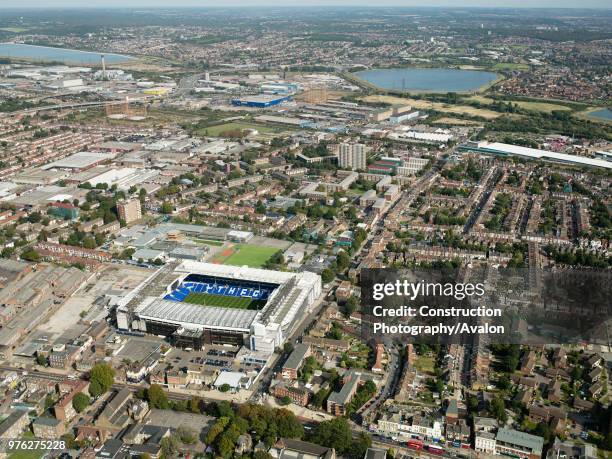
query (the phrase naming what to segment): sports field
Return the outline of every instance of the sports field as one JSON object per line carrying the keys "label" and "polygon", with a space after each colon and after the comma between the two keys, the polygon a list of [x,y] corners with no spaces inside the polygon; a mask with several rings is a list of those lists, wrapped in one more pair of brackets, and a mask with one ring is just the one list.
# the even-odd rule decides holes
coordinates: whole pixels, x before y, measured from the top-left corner
{"label": "sports field", "polygon": [[184,300],[185,303],[195,304],[205,306],[213,306],[229,308],[257,310],[264,306],[266,302],[265,300],[256,300],[246,297],[236,297],[203,293],[190,293]]}
{"label": "sports field", "polygon": [[235,244],[225,249],[214,257],[213,262],[215,263],[236,266],[262,267],[279,249],[278,248],[274,248],[248,244]]}

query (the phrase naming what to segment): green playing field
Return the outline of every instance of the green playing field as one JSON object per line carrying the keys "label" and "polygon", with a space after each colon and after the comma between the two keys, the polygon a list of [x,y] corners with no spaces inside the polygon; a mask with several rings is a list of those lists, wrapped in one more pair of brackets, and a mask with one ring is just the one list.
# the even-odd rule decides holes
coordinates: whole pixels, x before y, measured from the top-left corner
{"label": "green playing field", "polygon": [[219,295],[204,293],[198,293],[192,292],[182,301],[192,304],[196,304],[204,306],[212,306],[230,308],[256,310],[260,309],[265,305],[266,301],[264,300],[256,300],[246,297],[238,297]]}
{"label": "green playing field", "polygon": [[261,267],[280,249],[249,244],[237,244],[233,247],[234,251],[226,259],[222,261],[223,264],[237,266]]}

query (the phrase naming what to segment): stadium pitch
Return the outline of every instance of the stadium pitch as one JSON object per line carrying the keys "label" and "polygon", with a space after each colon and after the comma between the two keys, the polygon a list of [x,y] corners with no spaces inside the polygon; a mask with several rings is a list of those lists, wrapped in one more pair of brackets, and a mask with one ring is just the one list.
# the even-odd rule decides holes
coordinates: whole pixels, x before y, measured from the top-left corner
{"label": "stadium pitch", "polygon": [[259,300],[248,297],[239,297],[192,292],[187,295],[182,302],[204,306],[209,306],[240,309],[259,310],[266,304],[266,300]]}

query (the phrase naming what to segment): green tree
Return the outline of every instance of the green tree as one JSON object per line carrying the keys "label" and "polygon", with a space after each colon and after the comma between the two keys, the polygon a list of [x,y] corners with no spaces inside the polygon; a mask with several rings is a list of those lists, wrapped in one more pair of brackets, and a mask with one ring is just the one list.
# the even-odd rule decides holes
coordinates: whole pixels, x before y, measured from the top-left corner
{"label": "green tree", "polygon": [[225,383],[226,384],[222,384],[219,388],[219,391],[222,392],[228,392],[231,388],[231,386],[229,384]]}
{"label": "green tree", "polygon": [[203,402],[199,397],[191,397],[189,401],[189,405],[188,405],[190,412],[198,414],[202,412],[202,411],[201,407]]}
{"label": "green tree", "polygon": [[467,398],[467,407],[469,412],[476,412],[478,408],[478,399],[476,396],[470,395]]}
{"label": "green tree", "polygon": [[255,211],[256,213],[261,214],[265,214],[266,212],[266,208],[265,206],[261,200],[258,200],[256,204]]}
{"label": "green tree", "polygon": [[338,267],[338,271],[343,271],[348,268],[348,267],[350,263],[350,257],[347,252],[343,250],[338,252],[338,254],[336,258],[337,265]]}
{"label": "green tree", "polygon": [[507,374],[504,374],[498,378],[496,385],[502,390],[509,390],[512,386],[511,380]]}
{"label": "green tree", "polygon": [[505,423],[507,419],[507,415],[505,409],[505,402],[501,397],[497,397],[490,401],[490,411],[493,417],[495,417],[499,422]]}
{"label": "green tree", "polygon": [[184,444],[192,444],[196,443],[197,439],[195,431],[191,428],[183,425],[178,428],[176,433],[180,440]]}
{"label": "green tree", "polygon": [[114,369],[107,364],[103,363],[99,363],[94,366],[90,372],[90,383],[89,392],[93,397],[97,397],[108,391],[114,383],[114,379],[115,373]]}
{"label": "green tree", "polygon": [[355,459],[359,459],[364,458],[367,450],[372,444],[372,440],[370,436],[364,432],[361,432],[356,440],[353,444],[348,453],[348,456]]}
{"label": "green tree", "polygon": [[290,353],[293,352],[294,348],[293,344],[289,341],[288,341],[284,343],[283,349],[284,353],[288,354],[292,354]]}
{"label": "green tree", "polygon": [[38,252],[32,249],[28,249],[21,253],[20,257],[24,260],[33,262],[37,262],[40,260],[40,256]]}
{"label": "green tree", "polygon": [[106,237],[103,233],[96,233],[95,236],[95,242],[96,246],[99,246],[105,243]]}
{"label": "green tree", "polygon": [[89,249],[94,249],[96,248],[96,244],[95,239],[91,237],[88,237],[83,240],[83,247]]}
{"label": "green tree", "polygon": [[166,214],[172,214],[172,213],[174,209],[173,205],[169,202],[168,201],[164,201],[161,206],[161,213]]}
{"label": "green tree", "polygon": [[45,403],[44,408],[45,406],[45,411],[49,409],[55,404],[55,400],[52,394],[47,394],[45,398]]}
{"label": "green tree", "polygon": [[235,449],[235,442],[233,438],[234,435],[229,430],[219,435],[219,440],[217,445],[219,454],[224,457],[229,457]]}
{"label": "green tree", "polygon": [[327,283],[331,282],[335,278],[335,274],[334,273],[331,269],[327,268],[322,271],[321,276],[323,283],[327,284]]}
{"label": "green tree", "polygon": [[89,404],[89,397],[83,393],[80,392],[73,397],[72,401],[72,405],[76,412],[79,413],[83,412],[87,407]]}
{"label": "green tree", "polygon": [[226,417],[220,417],[211,427],[206,434],[205,439],[205,443],[208,445],[212,445],[220,434],[226,429],[230,422],[230,418]]}
{"label": "green tree", "polygon": [[301,439],[304,434],[303,426],[292,412],[286,409],[278,409],[276,413],[275,419],[277,427],[277,432],[280,437],[289,438]]}
{"label": "green tree", "polygon": [[219,417],[225,416],[231,419],[234,417],[234,413],[231,404],[227,401],[221,401],[216,404],[216,410],[218,414]]}
{"label": "green tree", "polygon": [[147,399],[149,404],[152,408],[163,409],[169,409],[169,403],[168,398],[166,393],[163,389],[161,385],[157,384],[152,384],[147,391]]}
{"label": "green tree", "polygon": [[577,365],[575,366],[574,366],[570,373],[572,380],[577,381],[581,379],[583,374],[583,368]]}
{"label": "green tree", "polygon": [[321,389],[315,393],[312,400],[312,404],[316,407],[322,407],[324,402],[328,395],[329,395],[330,391],[325,389]]}
{"label": "green tree", "polygon": [[175,457],[178,453],[180,448],[180,441],[175,435],[171,435],[164,438],[160,441],[160,445],[163,457],[166,459]]}
{"label": "green tree", "polygon": [[352,295],[347,299],[347,300],[344,306],[346,316],[349,317],[356,310],[358,305],[358,301],[356,297]]}
{"label": "green tree", "polygon": [[69,432],[65,434],[60,437],[61,440],[65,441],[68,450],[69,449],[78,449],[79,445],[75,438],[74,434],[73,434]]}
{"label": "green tree", "polygon": [[347,419],[343,417],[338,417],[331,420],[322,422],[317,425],[313,434],[312,439],[313,442],[326,447],[332,447],[340,454],[344,454],[351,449],[353,442],[350,426]]}

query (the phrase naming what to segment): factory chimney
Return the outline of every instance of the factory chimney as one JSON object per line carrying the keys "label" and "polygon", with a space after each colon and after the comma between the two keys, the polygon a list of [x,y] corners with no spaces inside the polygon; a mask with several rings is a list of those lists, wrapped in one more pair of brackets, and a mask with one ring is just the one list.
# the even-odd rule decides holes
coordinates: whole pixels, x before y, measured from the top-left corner
{"label": "factory chimney", "polygon": [[104,80],[108,79],[106,77],[105,58],[105,57],[102,53],[101,57],[102,71],[102,79]]}

